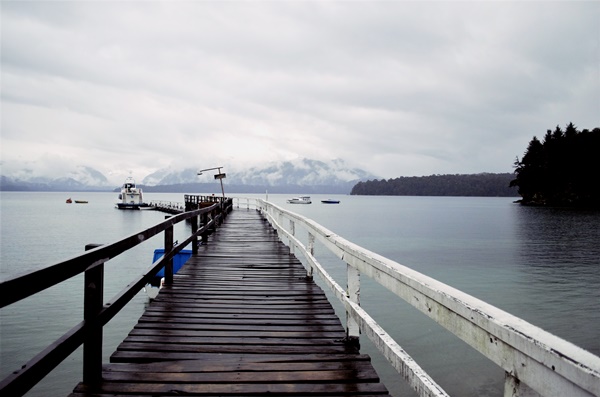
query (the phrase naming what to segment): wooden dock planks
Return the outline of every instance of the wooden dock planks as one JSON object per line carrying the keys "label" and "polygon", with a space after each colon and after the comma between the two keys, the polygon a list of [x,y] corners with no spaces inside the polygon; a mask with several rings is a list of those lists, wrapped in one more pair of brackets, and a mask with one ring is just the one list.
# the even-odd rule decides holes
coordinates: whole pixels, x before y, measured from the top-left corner
{"label": "wooden dock planks", "polygon": [[381,384],[368,356],[360,353],[353,347],[344,343],[345,331],[323,292],[314,282],[307,280],[304,268],[255,210],[238,210],[231,212],[226,221],[175,276],[174,285],[162,289],[156,299],[150,303],[138,323],[103,368],[103,382],[94,388],[81,384],[77,385],[71,396],[295,396],[365,396],[388,395],[386,388]]}

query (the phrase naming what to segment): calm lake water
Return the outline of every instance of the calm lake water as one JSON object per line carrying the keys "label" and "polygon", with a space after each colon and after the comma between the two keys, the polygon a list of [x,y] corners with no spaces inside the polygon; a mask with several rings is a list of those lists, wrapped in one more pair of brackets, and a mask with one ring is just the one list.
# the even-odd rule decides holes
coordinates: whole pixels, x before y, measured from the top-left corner
{"label": "calm lake water", "polygon": [[[313,219],[346,239],[488,302],[598,355],[600,349],[600,212],[576,210],[522,207],[512,203],[513,198],[400,197],[333,196],[342,202],[338,205],[322,205],[319,200],[330,197],[313,195],[313,205],[292,205],[284,203],[288,196],[269,194],[268,199],[276,204]],[[152,211],[120,211],[114,208],[116,193],[44,193],[2,192],[0,198],[0,278],[37,268],[80,254],[87,243],[107,243],[129,235],[162,221],[166,214]],[[501,396],[504,375],[500,369],[462,342],[376,284],[362,278],[361,304],[446,391],[455,396]],[[80,276],[0,311],[0,375],[4,378],[81,320],[83,280]],[[149,266],[154,248],[162,248],[162,237],[157,237],[106,264],[105,298],[109,299]],[[77,350],[56,370],[30,392],[28,396],[67,395],[81,378],[81,350]],[[149,299],[142,291],[122,313],[106,326],[104,336],[105,362],[137,321]],[[367,340],[361,340],[363,350],[371,355],[378,372],[392,393],[397,396],[413,394],[377,354]],[[320,259],[336,278],[343,277],[345,266],[331,254]],[[183,194],[147,193],[147,200],[183,201]],[[64,204],[67,197],[89,200],[88,204]],[[175,230],[175,238],[182,240],[188,231],[183,227]]]}

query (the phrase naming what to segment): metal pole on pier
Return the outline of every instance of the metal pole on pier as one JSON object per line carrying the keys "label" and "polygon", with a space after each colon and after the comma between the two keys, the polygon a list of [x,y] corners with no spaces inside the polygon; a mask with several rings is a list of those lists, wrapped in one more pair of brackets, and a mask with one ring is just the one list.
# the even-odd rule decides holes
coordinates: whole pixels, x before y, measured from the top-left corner
{"label": "metal pole on pier", "polygon": [[218,170],[218,173],[214,175],[214,179],[219,179],[221,187],[223,200],[224,199],[225,199],[224,189],[222,179],[226,178],[226,174],[221,172],[221,168],[224,168],[222,167],[216,167],[212,168],[205,169],[198,171],[197,175],[202,175],[203,172],[211,170]]}

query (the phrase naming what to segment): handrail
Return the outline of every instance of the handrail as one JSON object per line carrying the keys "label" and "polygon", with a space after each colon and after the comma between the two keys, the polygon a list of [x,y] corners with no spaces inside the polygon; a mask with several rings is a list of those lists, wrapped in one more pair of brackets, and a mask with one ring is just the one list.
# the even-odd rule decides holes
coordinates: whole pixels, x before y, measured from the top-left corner
{"label": "handrail", "polygon": [[[313,221],[307,218],[260,199],[255,199],[257,207],[281,236],[287,239],[292,255],[298,250],[308,262],[306,271],[310,277],[316,271],[346,308],[348,337],[357,337],[356,325],[367,336],[395,368],[421,396],[447,396],[446,392],[430,378],[400,346],[361,308],[358,299],[360,289],[359,274],[367,275],[447,329],[505,370],[505,396],[600,396],[600,358],[521,319],[467,294],[352,243]],[[314,244],[315,238],[339,258],[346,262],[348,270],[348,288],[344,289],[326,272],[314,255]],[[298,224],[308,232],[308,246],[304,245],[296,236]],[[284,227],[285,221],[289,221],[289,227]]]}
{"label": "handrail", "polygon": [[[9,277],[0,282],[0,308],[22,300],[81,273],[85,273],[84,320],[76,325],[17,370],[13,372],[0,382],[0,395],[22,396],[79,347],[83,344],[84,383],[93,384],[101,380],[102,329],[150,280],[161,268],[165,267],[165,284],[170,284],[173,279],[173,257],[191,242],[193,252],[197,253],[198,236],[205,242],[209,231],[215,229],[225,215],[232,210],[232,200],[228,199],[222,202],[216,202],[210,206],[174,215],[151,227],[107,245],[92,245],[85,253],[40,269]],[[143,274],[138,276],[107,303],[103,303],[103,281],[104,263],[163,231],[165,235],[165,254],[151,265]],[[179,244],[173,245],[173,225],[191,219],[191,235]],[[198,228],[198,216],[202,226]]]}

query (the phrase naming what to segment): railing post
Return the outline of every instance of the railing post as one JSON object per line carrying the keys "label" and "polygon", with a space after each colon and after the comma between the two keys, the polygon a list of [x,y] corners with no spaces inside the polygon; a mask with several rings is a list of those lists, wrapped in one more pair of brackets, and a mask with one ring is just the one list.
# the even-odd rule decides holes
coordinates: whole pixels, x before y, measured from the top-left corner
{"label": "railing post", "polygon": [[217,227],[218,220],[217,219],[217,213],[216,209],[214,209],[210,212],[211,214],[211,220],[213,221],[212,224],[211,231],[214,232],[216,231]]}
{"label": "railing post", "polygon": [[194,237],[192,241],[192,254],[195,254],[194,255],[198,253],[198,238],[196,235],[198,228],[199,216],[197,215],[191,218],[191,230]]}
{"label": "railing post", "polygon": [[223,220],[223,201],[217,201],[216,217],[218,225],[219,226],[222,224]]}
{"label": "railing post", "polygon": [[531,388],[509,373],[505,371],[505,378],[504,397],[541,397],[541,395]]}
{"label": "railing post", "polygon": [[[167,255],[173,248],[173,225],[172,225],[165,229],[164,240],[164,255]],[[173,259],[171,258],[165,265],[165,273],[164,271],[165,279],[165,285],[172,285],[173,281]],[[165,219],[167,219],[171,216],[165,216]]]}
{"label": "railing post", "polygon": [[[290,233],[291,235],[295,237],[295,223],[291,218],[289,221]],[[294,255],[295,249],[295,245],[290,239],[289,243],[290,255]]]}
{"label": "railing post", "polygon": [[[208,222],[208,214],[209,213],[205,212],[200,215],[201,219],[201,223],[202,227],[207,227],[206,226]],[[202,234],[201,235],[201,244],[207,244],[208,236],[208,230],[209,229],[205,228]]]}
{"label": "railing post", "polygon": [[283,213],[279,211],[277,211],[277,223],[283,226]]}
{"label": "railing post", "polygon": [[[308,238],[307,249],[311,256],[314,256],[315,235],[309,232],[308,233]],[[309,268],[307,270],[307,278],[311,280],[313,279],[313,269],[312,263]]]}
{"label": "railing post", "polygon": [[[85,272],[84,277],[84,321],[93,325],[103,306],[104,263],[99,263],[89,267]],[[90,330],[83,345],[83,382],[88,385],[96,385],[100,383],[102,379],[102,348],[103,330],[102,326],[97,326]],[[86,251],[99,247],[102,244],[88,244],[84,247]]]}
{"label": "railing post", "polygon": [[[360,275],[359,271],[347,263],[347,295],[350,301],[360,305]],[[359,345],[359,337],[360,331],[358,323],[351,317],[347,310],[346,314],[347,340],[358,347]]]}

